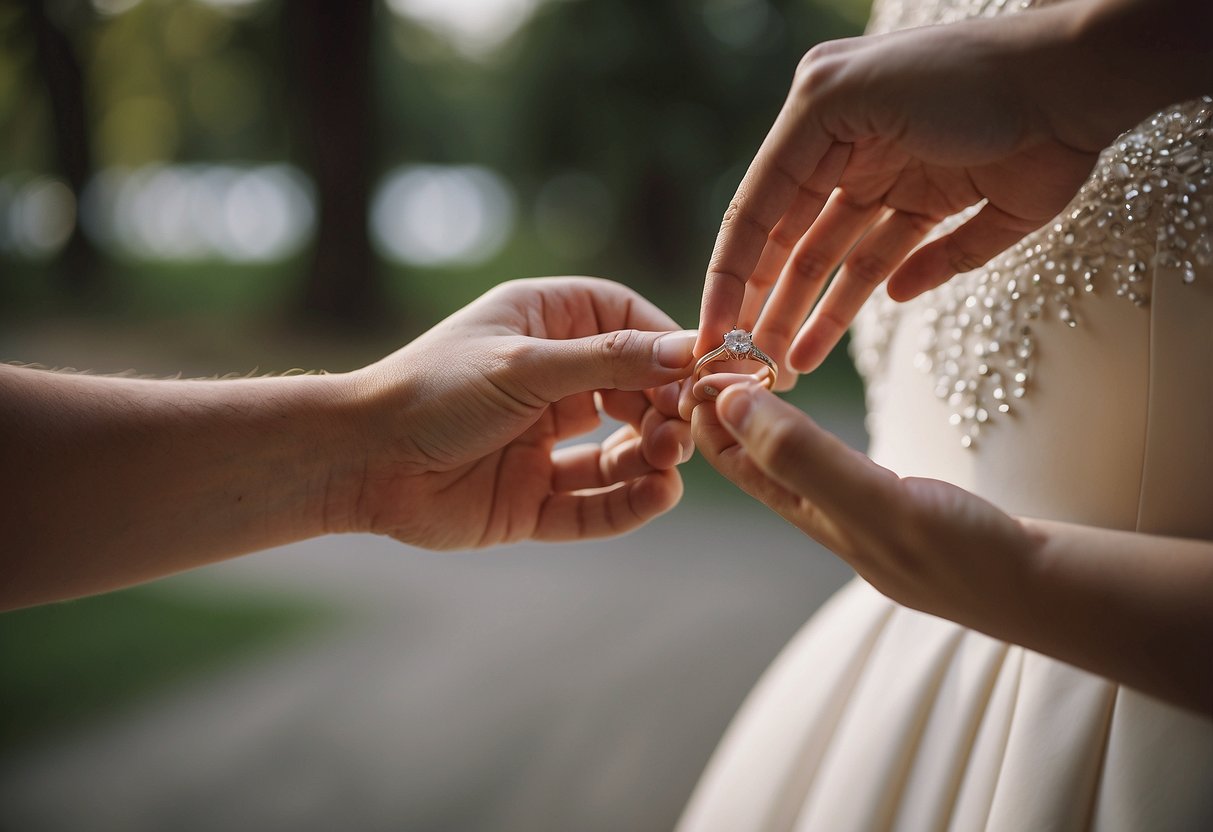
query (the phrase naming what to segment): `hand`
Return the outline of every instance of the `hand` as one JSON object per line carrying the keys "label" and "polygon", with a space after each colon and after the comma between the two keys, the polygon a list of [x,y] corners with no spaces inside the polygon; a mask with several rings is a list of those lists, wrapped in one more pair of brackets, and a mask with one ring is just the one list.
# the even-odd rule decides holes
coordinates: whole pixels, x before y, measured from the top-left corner
{"label": "hand", "polygon": [[808,416],[760,386],[717,374],[703,380],[724,389],[714,403],[702,403],[694,410],[692,432],[703,455],[723,475],[841,557],[877,589],[899,603],[1008,638],[1004,622],[1015,619],[997,606],[1020,603],[1034,594],[1030,590],[1043,537],[975,495],[938,480],[898,477],[818,427]]}
{"label": "hand", "polygon": [[[370,403],[364,430],[366,450],[363,468],[343,498],[351,528],[389,534],[405,542],[434,549],[476,547],[526,539],[567,540],[620,534],[675,506],[683,487],[675,466],[691,456],[689,425],[677,418],[677,381],[689,373],[694,332],[678,332],[675,322],[639,295],[616,283],[586,278],[518,280],[499,286],[396,353],[354,374],[361,401]],[[604,442],[554,450],[556,442],[593,430],[600,422],[596,393],[606,414],[627,423]]]}
{"label": "hand", "polygon": [[[1088,176],[1101,149],[1156,107],[1179,100],[1211,72],[1195,69],[1203,40],[1175,33],[1211,17],[1188,0],[1168,0],[1161,8],[1137,1],[1079,0],[1024,13],[821,44],[804,57],[784,106],[744,178],[724,218],[707,275],[696,355],[704,354],[734,324],[755,330],[755,342],[781,364],[780,390],[821,363],[872,291],[888,278],[888,293],[904,301],[982,264],[1058,215]],[[921,245],[942,219],[985,202],[976,215],[950,233]],[[1153,68],[1148,82],[1122,64],[1130,58]],[[814,310],[814,304],[838,264],[842,266]]]}

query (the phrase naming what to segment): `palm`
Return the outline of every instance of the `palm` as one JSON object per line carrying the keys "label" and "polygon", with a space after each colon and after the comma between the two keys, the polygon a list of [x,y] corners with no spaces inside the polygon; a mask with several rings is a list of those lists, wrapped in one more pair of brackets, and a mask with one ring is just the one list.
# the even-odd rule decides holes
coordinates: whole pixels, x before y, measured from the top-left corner
{"label": "palm", "polygon": [[[700,331],[713,333],[734,323],[753,329],[769,354],[796,372],[810,372],[826,357],[874,289],[887,281],[889,295],[903,301],[982,265],[1058,215],[1079,189],[1096,162],[1099,131],[1072,125],[1067,113],[1045,112],[1025,95],[1005,59],[1014,54],[999,21],[976,20],[822,44],[807,55],[787,102],[755,158],[721,227],[705,287]],[[938,223],[969,208],[976,210],[964,223],[939,233]],[[780,381],[792,385],[796,373],[786,372]]]}
{"label": "palm", "polygon": [[1089,174],[1098,154],[1077,152],[1055,141],[1004,154],[1001,148],[991,148],[981,161],[963,165],[940,162],[936,151],[928,158],[910,153],[903,147],[919,143],[911,137],[892,143],[880,140],[856,144],[839,184],[853,201],[863,203],[878,201],[890,209],[938,221],[985,200],[1002,212],[1036,227],[1059,214]]}
{"label": "palm", "polygon": [[[512,429],[521,433],[506,444],[481,455],[471,444],[462,459],[416,476],[403,465],[384,489],[383,501],[395,510],[383,518],[382,531],[400,540],[431,549],[458,549],[479,547],[531,538],[538,524],[540,512],[551,491],[553,467],[550,454],[558,438],[552,406],[541,410],[531,426],[525,426],[528,418],[501,412],[502,421],[491,422],[491,433]],[[476,430],[471,433],[482,437],[490,431]]]}
{"label": "palm", "polygon": [[[622,286],[592,279],[517,281],[499,287],[369,370],[371,386],[382,389],[383,418],[370,430],[378,449],[369,460],[357,512],[358,526],[432,549],[471,548],[527,539],[563,540],[620,533],[667,509],[680,494],[680,480],[674,468],[690,441],[687,427],[677,420],[675,379],[686,373],[681,370],[651,370],[652,348],[644,355],[644,377],[659,381],[653,389],[637,389],[635,370],[625,378],[610,352],[559,345],[596,340],[623,329],[662,332],[677,328],[667,316]],[[556,449],[556,444],[598,428],[603,413],[625,424],[606,440]]]}

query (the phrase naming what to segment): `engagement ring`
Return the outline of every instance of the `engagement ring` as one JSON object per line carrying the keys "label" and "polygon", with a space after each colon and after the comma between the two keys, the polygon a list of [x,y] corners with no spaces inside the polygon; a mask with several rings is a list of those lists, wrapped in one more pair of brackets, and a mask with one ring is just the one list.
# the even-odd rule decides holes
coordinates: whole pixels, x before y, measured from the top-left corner
{"label": "engagement ring", "polygon": [[752,333],[736,327],[724,335],[723,344],[698,360],[695,367],[695,378],[697,382],[707,371],[707,367],[713,363],[734,360],[749,360],[758,362],[764,365],[769,372],[754,372],[755,379],[770,389],[774,387],[778,372],[776,362],[752,344]]}

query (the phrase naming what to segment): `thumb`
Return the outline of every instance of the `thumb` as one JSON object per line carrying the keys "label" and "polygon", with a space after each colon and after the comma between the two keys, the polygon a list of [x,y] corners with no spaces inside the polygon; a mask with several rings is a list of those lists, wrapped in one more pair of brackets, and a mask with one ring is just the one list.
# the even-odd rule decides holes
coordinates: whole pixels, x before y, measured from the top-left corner
{"label": "thumb", "polygon": [[600,389],[638,390],[659,386],[686,377],[691,369],[696,331],[658,332],[625,329],[575,339],[559,340],[534,339],[529,359],[521,369],[526,374],[521,380],[530,390],[551,403],[577,393]]}
{"label": "thumb", "polygon": [[880,509],[887,505],[898,478],[817,425],[808,415],[756,384],[730,386],[719,395],[716,405],[720,421],[758,468],[778,484],[830,512],[867,512]]}

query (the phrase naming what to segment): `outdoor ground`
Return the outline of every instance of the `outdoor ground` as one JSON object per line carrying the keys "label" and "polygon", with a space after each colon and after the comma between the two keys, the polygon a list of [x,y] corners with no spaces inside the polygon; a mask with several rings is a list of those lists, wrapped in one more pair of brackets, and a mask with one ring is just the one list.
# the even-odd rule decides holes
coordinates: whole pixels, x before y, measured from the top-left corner
{"label": "outdoor ground", "polygon": [[[837,560],[696,461],[688,471],[688,496],[675,511],[624,539],[569,546],[523,544],[488,552],[437,555],[371,536],[326,537],[196,571],[129,593],[0,617],[0,682],[0,829],[25,830],[511,830],[669,830],[728,720],[765,666],[818,605],[850,575]],[[797,400],[852,444],[863,444],[861,414],[855,397],[803,384]],[[96,368],[115,361],[157,373],[166,369],[128,360],[143,341],[72,328],[78,352],[92,347]],[[57,363],[55,334],[44,327],[8,331],[49,363]],[[46,698],[47,681],[80,694]],[[206,365],[165,355],[189,372]]]}

